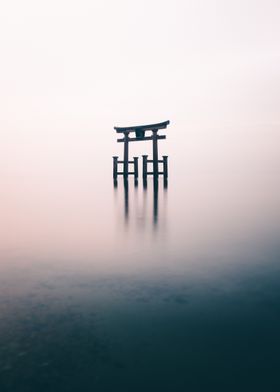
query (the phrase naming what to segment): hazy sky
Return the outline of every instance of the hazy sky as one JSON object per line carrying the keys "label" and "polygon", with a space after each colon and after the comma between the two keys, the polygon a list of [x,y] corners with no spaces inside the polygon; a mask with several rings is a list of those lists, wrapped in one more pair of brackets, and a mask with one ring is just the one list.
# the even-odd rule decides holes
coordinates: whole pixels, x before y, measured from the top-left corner
{"label": "hazy sky", "polygon": [[[169,195],[173,193],[173,204],[188,206],[190,214],[188,221],[204,223],[204,207],[211,212],[211,191],[218,216],[225,210],[239,218],[247,208],[232,207],[239,200],[255,208],[247,210],[266,220],[275,213],[279,200],[280,155],[279,151],[280,53],[279,49],[280,23],[279,0],[195,0],[137,0],[78,0],[2,0],[0,4],[0,180],[0,210],[2,230],[2,249],[31,243],[43,249],[51,249],[64,238],[66,248],[79,236],[78,249],[86,248],[85,240],[93,250],[92,239],[97,219],[94,211],[99,210],[104,225],[113,217],[111,200],[104,206],[112,191],[112,155],[122,154],[122,145],[117,144],[113,126],[157,122],[169,119],[171,123],[167,130],[167,140],[160,143],[160,153],[167,153],[170,157]],[[151,144],[136,143],[131,148],[131,155],[150,152]],[[220,210],[220,192],[227,191],[225,208]],[[207,180],[198,173],[211,173]],[[195,205],[201,194],[203,202]],[[108,184],[103,187],[101,179]]]}
{"label": "hazy sky", "polygon": [[[139,1],[127,0],[50,0],[46,1],[30,0],[2,0],[0,7],[0,80],[1,140],[5,142],[23,140],[43,142],[67,135],[95,136],[100,148],[108,146],[109,156],[116,147],[112,126],[171,120],[170,145],[175,151],[177,141],[174,136],[196,135],[198,131],[210,135],[213,131],[233,128],[237,131],[266,129],[275,131],[279,124],[280,26],[279,0],[143,0]],[[185,144],[181,138],[180,145]]]}

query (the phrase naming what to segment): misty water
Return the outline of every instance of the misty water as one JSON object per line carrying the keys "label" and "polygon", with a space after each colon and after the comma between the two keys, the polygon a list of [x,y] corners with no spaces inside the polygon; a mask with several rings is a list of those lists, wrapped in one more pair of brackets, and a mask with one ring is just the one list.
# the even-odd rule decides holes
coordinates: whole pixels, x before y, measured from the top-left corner
{"label": "misty water", "polygon": [[[67,138],[57,145],[54,137],[52,146],[39,142],[30,146],[29,141],[9,142],[9,153],[2,159],[0,279],[0,392],[76,391],[270,391],[279,389],[280,268],[279,256],[279,168],[273,142],[267,147],[262,138],[250,137],[246,148],[231,134],[231,141],[221,147],[210,143],[201,152],[198,148],[204,138],[193,139],[194,150],[180,149],[171,137],[169,176],[167,185],[161,177],[157,183],[150,177],[145,185],[140,174],[137,184],[131,176],[127,184],[119,177],[117,185],[113,183],[111,157],[104,142],[97,160],[94,153],[98,148],[92,141],[78,138],[70,145]],[[205,157],[208,147],[213,153]]]}

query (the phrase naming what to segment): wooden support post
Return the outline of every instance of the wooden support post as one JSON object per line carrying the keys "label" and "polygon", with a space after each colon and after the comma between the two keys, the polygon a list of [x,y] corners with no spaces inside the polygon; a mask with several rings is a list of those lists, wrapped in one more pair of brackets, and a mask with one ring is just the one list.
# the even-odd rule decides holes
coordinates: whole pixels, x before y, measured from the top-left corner
{"label": "wooden support post", "polygon": [[134,174],[135,178],[138,178],[138,157],[134,157],[133,160],[134,158]]}
{"label": "wooden support post", "polygon": [[163,170],[164,178],[166,179],[168,176],[168,156],[163,156]]}
{"label": "wooden support post", "polygon": [[143,172],[142,170],[143,179],[147,179],[147,161],[148,155],[142,155],[143,161]]}
{"label": "wooden support post", "polygon": [[124,157],[123,162],[124,160],[123,167],[123,174],[126,179],[128,176],[128,168],[129,150],[128,148],[129,144],[129,132],[125,132],[124,141]]}
{"label": "wooden support post", "polygon": [[118,156],[113,156],[113,178],[116,179],[118,174]]}
{"label": "wooden support post", "polygon": [[158,130],[156,129],[152,131],[153,133],[153,172],[154,176],[158,177],[158,138],[157,134]]}

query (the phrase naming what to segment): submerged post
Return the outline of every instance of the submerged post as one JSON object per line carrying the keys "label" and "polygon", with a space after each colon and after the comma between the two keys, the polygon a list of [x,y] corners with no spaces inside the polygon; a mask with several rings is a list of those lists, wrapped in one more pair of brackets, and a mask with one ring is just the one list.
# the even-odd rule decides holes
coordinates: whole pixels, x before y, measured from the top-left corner
{"label": "submerged post", "polygon": [[133,160],[134,158],[134,174],[135,178],[138,178],[138,157],[134,157]]}
{"label": "submerged post", "polygon": [[116,179],[118,174],[118,156],[113,156],[113,178]]}
{"label": "submerged post", "polygon": [[147,177],[147,163],[148,155],[142,155],[143,161],[143,167],[142,174],[144,179],[148,178]]}
{"label": "submerged post", "polygon": [[163,158],[163,174],[165,179],[167,179],[168,175],[168,156],[164,155]]}

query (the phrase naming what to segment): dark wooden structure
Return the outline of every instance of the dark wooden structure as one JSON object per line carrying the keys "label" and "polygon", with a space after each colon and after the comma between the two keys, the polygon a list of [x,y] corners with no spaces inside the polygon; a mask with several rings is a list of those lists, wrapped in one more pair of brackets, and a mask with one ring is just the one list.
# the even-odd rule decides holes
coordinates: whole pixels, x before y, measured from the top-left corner
{"label": "dark wooden structure", "polygon": [[[131,174],[138,178],[138,157],[134,157],[132,162],[129,159],[129,142],[142,141],[152,141],[153,145],[153,159],[149,160],[147,155],[143,155],[143,179],[147,178],[147,175],[151,174],[155,176],[162,175],[166,178],[168,177],[168,157],[164,155],[160,161],[158,158],[158,140],[165,139],[166,135],[158,135],[158,131],[165,128],[169,125],[169,121],[164,122],[155,124],[124,127],[114,127],[117,133],[122,133],[124,136],[116,141],[120,143],[124,143],[124,155],[123,160],[118,160],[117,156],[113,156],[113,176],[115,180],[118,175],[123,175],[125,179]],[[153,163],[153,171],[148,171],[148,163]],[[123,171],[118,171],[118,165],[123,163]],[[129,170],[129,164],[133,164],[135,170],[131,171]],[[162,163],[162,170],[159,170],[159,163]],[[146,132],[152,132],[147,136]],[[129,135],[132,134],[132,137]]]}

